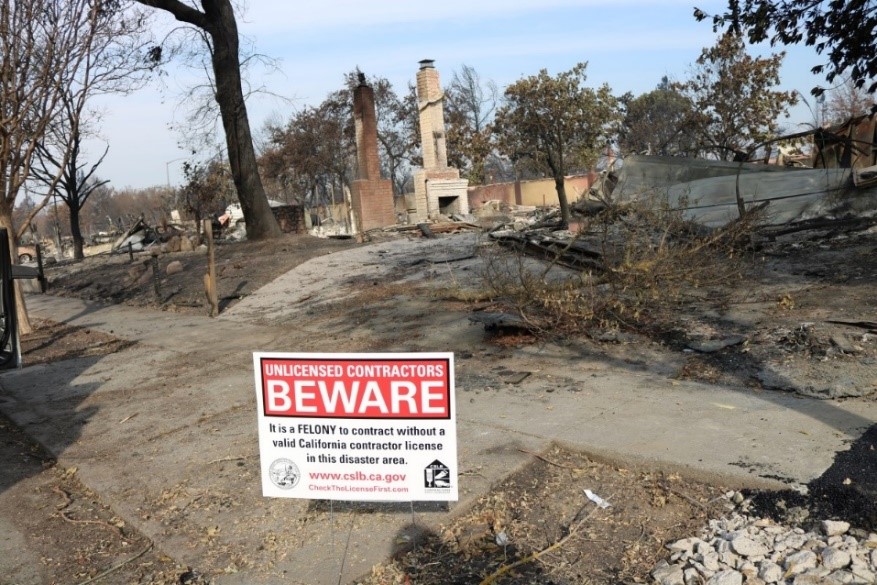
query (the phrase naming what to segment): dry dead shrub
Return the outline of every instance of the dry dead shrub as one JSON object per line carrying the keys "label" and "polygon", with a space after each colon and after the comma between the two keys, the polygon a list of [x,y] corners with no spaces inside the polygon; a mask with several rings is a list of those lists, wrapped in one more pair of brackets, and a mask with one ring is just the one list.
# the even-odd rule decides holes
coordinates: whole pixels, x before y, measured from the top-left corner
{"label": "dry dead shrub", "polygon": [[567,333],[611,329],[644,330],[664,322],[691,301],[708,298],[721,287],[732,287],[743,274],[745,253],[759,219],[757,212],[720,228],[711,229],[685,219],[681,210],[670,208],[664,198],[653,196],[621,205],[615,205],[589,220],[574,236],[574,240],[599,253],[599,259],[587,270],[563,269],[560,259],[537,259],[520,252],[496,251],[486,259],[483,277],[486,286],[495,298],[502,300],[505,309],[519,314],[535,329]]}

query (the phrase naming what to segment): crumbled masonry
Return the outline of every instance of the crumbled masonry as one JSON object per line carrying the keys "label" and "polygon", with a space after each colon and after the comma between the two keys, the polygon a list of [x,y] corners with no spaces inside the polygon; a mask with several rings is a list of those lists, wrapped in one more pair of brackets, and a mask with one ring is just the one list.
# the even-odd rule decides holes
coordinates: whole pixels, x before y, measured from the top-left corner
{"label": "crumbled masonry", "polygon": [[[682,539],[666,545],[671,552],[670,562],[662,559],[651,573],[654,584],[665,585],[797,585],[836,584],[865,585],[877,582],[877,534],[854,536],[849,533],[850,524],[842,521],[823,521],[820,532],[810,532],[776,523],[772,520],[747,515],[748,501],[743,501],[740,509],[719,520],[712,520],[699,536]],[[741,499],[741,495],[731,492],[731,498]]]}

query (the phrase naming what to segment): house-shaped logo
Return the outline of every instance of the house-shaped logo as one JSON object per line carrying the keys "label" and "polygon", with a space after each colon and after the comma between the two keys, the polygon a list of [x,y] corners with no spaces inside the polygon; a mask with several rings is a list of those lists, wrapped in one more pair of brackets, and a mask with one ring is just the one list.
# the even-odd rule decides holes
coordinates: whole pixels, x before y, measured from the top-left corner
{"label": "house-shaped logo", "polygon": [[449,490],[451,486],[450,477],[450,469],[440,461],[435,460],[425,468],[424,473],[425,488],[428,490],[434,489],[441,490]]}

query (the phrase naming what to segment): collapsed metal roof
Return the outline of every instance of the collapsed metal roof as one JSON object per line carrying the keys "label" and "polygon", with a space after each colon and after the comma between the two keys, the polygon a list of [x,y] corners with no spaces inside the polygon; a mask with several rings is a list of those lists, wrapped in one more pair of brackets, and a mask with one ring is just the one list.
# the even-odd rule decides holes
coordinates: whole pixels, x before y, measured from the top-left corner
{"label": "collapsed metal roof", "polygon": [[686,217],[708,226],[717,227],[739,217],[737,197],[738,190],[746,208],[766,203],[767,223],[776,224],[847,212],[860,212],[877,209],[877,185],[854,185],[852,170],[848,168],[810,169],[789,168],[769,165],[668,157],[634,156],[625,159],[612,198],[619,201],[653,195],[666,196],[668,205],[684,210]]}

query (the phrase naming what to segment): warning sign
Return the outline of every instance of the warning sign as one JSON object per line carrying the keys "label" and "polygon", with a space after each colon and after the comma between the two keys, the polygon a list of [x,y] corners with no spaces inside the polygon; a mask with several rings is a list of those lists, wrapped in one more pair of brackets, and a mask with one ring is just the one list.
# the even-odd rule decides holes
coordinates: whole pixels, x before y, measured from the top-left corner
{"label": "warning sign", "polygon": [[458,499],[453,353],[382,354],[310,354],[254,353],[254,364],[263,490],[264,496],[343,500],[412,501],[454,501]]}

